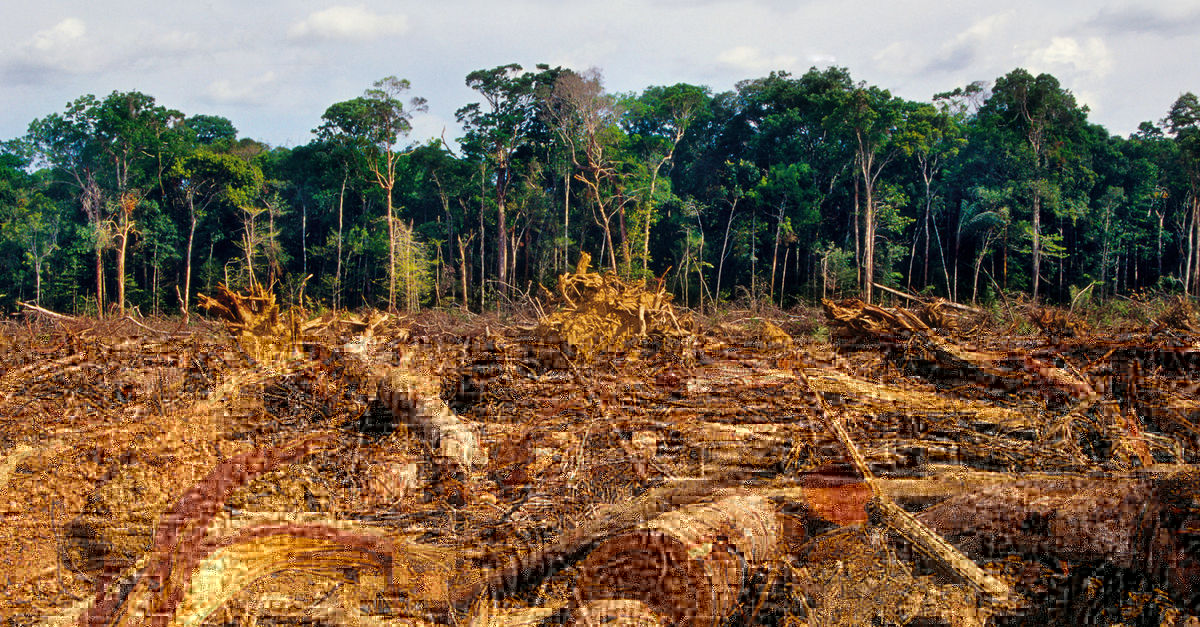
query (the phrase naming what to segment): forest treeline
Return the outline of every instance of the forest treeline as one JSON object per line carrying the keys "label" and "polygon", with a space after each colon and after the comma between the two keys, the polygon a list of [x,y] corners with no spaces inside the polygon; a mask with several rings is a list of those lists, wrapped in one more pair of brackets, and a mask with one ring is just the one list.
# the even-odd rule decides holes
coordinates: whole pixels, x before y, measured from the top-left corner
{"label": "forest treeline", "polygon": [[26,135],[3,142],[0,157],[0,309],[12,311],[23,301],[73,313],[183,313],[216,284],[270,283],[285,300],[336,308],[454,306],[480,311],[537,291],[588,252],[596,265],[628,277],[664,281],[681,303],[695,307],[745,297],[786,305],[821,296],[878,294],[875,283],[967,301],[992,300],[1001,291],[1066,303],[1083,289],[1103,297],[1143,290],[1200,294],[1200,102],[1189,92],[1127,138],[1110,135],[1054,76],[1017,69],[991,83],[977,82],[922,102],[906,101],[834,67],[746,80],[727,93],[687,84],[648,87],[640,93],[607,93],[599,71],[511,65],[471,72],[465,81],[479,97],[456,112],[464,133],[454,145],[410,140],[411,120],[427,107],[407,81],[388,76],[354,99],[330,104],[305,145],[282,149],[240,136],[228,118],[175,111],[136,91],[81,97],[31,123]]}

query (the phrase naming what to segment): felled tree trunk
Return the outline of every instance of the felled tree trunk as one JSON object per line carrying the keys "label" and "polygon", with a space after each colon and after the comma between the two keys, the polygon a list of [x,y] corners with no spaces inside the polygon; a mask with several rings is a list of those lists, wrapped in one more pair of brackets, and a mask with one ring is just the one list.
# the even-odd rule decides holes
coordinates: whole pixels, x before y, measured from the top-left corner
{"label": "felled tree trunk", "polygon": [[[980,351],[963,348],[934,335],[916,315],[901,309],[887,309],[852,300],[835,303],[827,300],[823,303],[830,322],[841,327],[843,332],[887,349],[906,371],[931,380],[941,385],[975,390],[993,398],[1008,398],[1018,392],[1029,392],[1042,396],[1050,406],[1067,412],[1054,428],[1070,436],[1072,423],[1095,423],[1074,420],[1088,412],[1097,413],[1101,419],[1098,431],[1085,435],[1094,441],[1092,455],[1100,461],[1115,461],[1121,465],[1146,466],[1154,462],[1141,433],[1140,419],[1109,403],[1104,403],[1101,394],[1085,379],[1025,352]],[[1078,446],[1073,437],[1068,437],[1070,447]]]}
{"label": "felled tree trunk", "polygon": [[476,426],[460,419],[440,397],[433,382],[403,371],[393,371],[381,380],[378,387],[378,397],[391,411],[396,420],[407,427],[413,434],[429,443],[436,461],[444,463],[459,472],[468,473],[472,467],[486,464],[486,452],[480,444]]}
{"label": "felled tree trunk", "polygon": [[1196,607],[1200,599],[1200,514],[1196,472],[1169,477],[1127,480],[1098,479],[1094,478],[1017,480],[956,495],[916,516],[975,560],[991,560],[1016,555],[1063,560],[1075,564],[1097,564],[1108,562],[1125,569],[1143,572],[1183,603]]}

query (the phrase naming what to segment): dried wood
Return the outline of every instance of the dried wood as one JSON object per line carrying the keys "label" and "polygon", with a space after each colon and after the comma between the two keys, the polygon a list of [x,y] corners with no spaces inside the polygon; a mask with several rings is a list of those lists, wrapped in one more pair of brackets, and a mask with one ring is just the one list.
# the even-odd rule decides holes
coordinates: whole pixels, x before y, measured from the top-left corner
{"label": "dried wood", "polygon": [[693,505],[658,516],[636,529],[605,540],[580,563],[576,593],[580,604],[603,599],[635,599],[643,602],[654,611],[670,618],[674,624],[710,627],[719,626],[731,612],[744,591],[750,569],[761,567],[767,562],[778,558],[779,531],[773,505],[765,498],[752,496],[733,496],[710,503]]}
{"label": "dried wood", "polygon": [[819,394],[813,392],[802,372],[798,372],[797,380],[800,385],[802,395],[809,399],[808,404],[837,437],[848,453],[851,463],[873,494],[868,513],[902,537],[920,551],[935,561],[947,572],[956,575],[990,597],[993,602],[1004,604],[1011,602],[1014,596],[1010,586],[986,573],[977,565],[938,535],[893,502],[879,486],[865,459],[843,424],[840,416],[831,412]]}
{"label": "dried wood", "polygon": [[486,464],[487,456],[486,450],[479,443],[478,427],[460,419],[438,395],[435,382],[401,368],[390,372],[378,383],[378,397],[391,411],[396,420],[413,434],[429,443],[437,461],[447,464],[463,473],[469,473],[472,468]]}
{"label": "dried wood", "polygon": [[234,330],[243,335],[266,337],[283,335],[287,330],[280,317],[280,311],[273,292],[258,283],[253,283],[244,294],[232,291],[223,283],[218,283],[215,296],[197,294],[198,306],[229,325]]}
{"label": "dried wood", "polygon": [[[1144,428],[1137,417],[1100,401],[1101,396],[1090,382],[1079,375],[1023,352],[984,351],[965,349],[937,337],[907,321],[912,316],[901,310],[885,310],[852,300],[826,304],[826,312],[830,320],[893,350],[893,358],[901,362],[908,371],[944,384],[977,389],[994,397],[1021,392],[1036,394],[1065,411],[1048,431],[1047,436],[1059,440],[1078,451],[1077,456],[1083,458],[1075,433],[1077,429],[1091,429],[1083,436],[1110,442],[1091,456],[1126,467],[1149,465],[1153,460],[1141,432]],[[1091,413],[1099,414],[1099,423],[1088,418]]]}

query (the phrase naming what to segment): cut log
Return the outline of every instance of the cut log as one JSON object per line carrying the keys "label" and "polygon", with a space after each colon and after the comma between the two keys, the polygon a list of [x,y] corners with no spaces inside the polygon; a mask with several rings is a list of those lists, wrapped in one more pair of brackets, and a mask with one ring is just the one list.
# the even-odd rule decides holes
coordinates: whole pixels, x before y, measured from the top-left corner
{"label": "cut log", "polygon": [[773,505],[765,497],[735,496],[709,504],[694,505],[662,515],[637,529],[614,537],[600,544],[579,566],[577,593],[581,604],[604,599],[637,599],[656,612],[671,618],[674,624],[701,627],[717,627],[732,612],[746,585],[748,570],[777,558],[779,530]]}
{"label": "cut log", "polygon": [[980,488],[969,494],[956,495],[916,516],[975,559],[996,559],[1012,554],[1064,560],[1076,564],[1096,564],[1108,562],[1122,568],[1144,572],[1179,601],[1194,608],[1200,604],[1200,509],[1197,499],[1200,483],[1193,472],[1134,480],[1085,479],[1017,481]]}
{"label": "cut log", "polygon": [[576,624],[585,627],[660,627],[669,624],[662,617],[643,602],[635,600],[620,599],[622,600],[599,600],[593,601],[575,611]]}
{"label": "cut log", "polygon": [[480,444],[477,426],[460,419],[439,396],[434,382],[405,371],[396,370],[387,374],[378,384],[378,399],[388,407],[399,423],[405,425],[411,433],[428,442],[437,461],[448,464],[462,472],[469,472],[473,467],[487,463],[486,452]]}

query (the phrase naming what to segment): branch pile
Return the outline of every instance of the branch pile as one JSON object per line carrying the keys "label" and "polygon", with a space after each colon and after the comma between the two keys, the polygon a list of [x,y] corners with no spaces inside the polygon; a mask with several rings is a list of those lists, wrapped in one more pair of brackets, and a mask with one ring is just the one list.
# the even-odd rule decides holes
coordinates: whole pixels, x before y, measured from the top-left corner
{"label": "branch pile", "polygon": [[[0,586],[7,598],[36,600],[0,614],[16,624],[59,614],[59,624],[280,624],[545,625],[562,623],[651,625],[1088,623],[1179,624],[1199,611],[1200,482],[1186,461],[1197,458],[1200,389],[1191,379],[1200,351],[1174,337],[1145,342],[1078,336],[1049,341],[975,337],[971,346],[950,338],[963,310],[951,303],[904,311],[846,301],[826,303],[830,323],[856,350],[844,351],[727,324],[688,338],[694,360],[669,351],[620,352],[593,342],[590,362],[523,326],[508,328],[490,319],[465,332],[440,331],[426,320],[373,313],[322,318],[295,325],[301,340],[289,360],[255,360],[218,342],[125,326],[85,327],[82,321],[50,318],[51,331],[5,333],[0,364],[0,483],[19,529],[0,531],[0,558],[35,564]],[[584,270],[562,279],[569,302],[556,314],[598,315],[593,299],[632,299],[602,310],[630,340],[678,333],[669,302]],[[257,326],[239,310],[253,294],[229,300],[239,337]]]}

